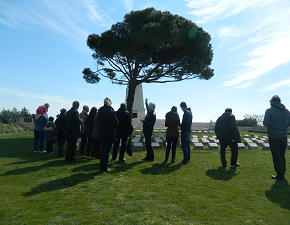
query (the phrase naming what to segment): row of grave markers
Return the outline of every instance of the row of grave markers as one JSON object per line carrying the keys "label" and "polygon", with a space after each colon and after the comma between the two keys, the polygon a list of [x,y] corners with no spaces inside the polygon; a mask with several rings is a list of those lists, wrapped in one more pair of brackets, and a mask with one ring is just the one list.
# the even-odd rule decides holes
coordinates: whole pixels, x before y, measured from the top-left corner
{"label": "row of grave markers", "polygon": [[[216,136],[212,135],[210,138],[208,135],[205,135],[200,138],[199,139],[197,135],[192,135],[191,138],[191,145],[193,146],[194,150],[218,150],[220,144],[219,141]],[[250,136],[246,134],[244,136],[243,143],[238,143],[238,149],[241,150],[246,150],[246,146],[249,150],[258,150],[259,146],[261,146],[263,151],[264,150],[270,150],[270,147],[268,141],[268,137],[263,135],[260,139],[256,134],[253,138],[248,137]],[[162,130],[154,130],[154,133],[162,133],[156,136],[152,135],[153,140],[152,141],[152,146],[154,150],[158,150],[161,146],[166,145],[165,140],[165,135],[166,131]],[[143,145],[145,148],[145,138],[143,138],[143,142],[140,140],[142,140],[142,136],[137,134],[131,139],[134,150],[143,150]],[[191,133],[204,133],[213,134],[213,131],[194,131]],[[287,147],[288,151],[290,148],[290,140],[288,137]],[[141,130],[137,130],[136,129],[137,133],[141,133]],[[180,144],[180,139],[179,142]]]}

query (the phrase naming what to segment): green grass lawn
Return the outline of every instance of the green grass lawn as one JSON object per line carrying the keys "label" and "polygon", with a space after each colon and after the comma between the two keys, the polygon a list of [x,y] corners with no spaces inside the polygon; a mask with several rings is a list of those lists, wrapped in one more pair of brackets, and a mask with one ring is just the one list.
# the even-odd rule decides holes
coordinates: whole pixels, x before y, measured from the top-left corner
{"label": "green grass lawn", "polygon": [[[109,174],[99,172],[99,160],[91,160],[77,154],[78,164],[74,165],[67,163],[57,157],[56,148],[53,154],[43,154],[33,153],[33,131],[11,134],[0,134],[0,224],[166,224],[290,224],[290,187],[288,182],[275,181],[271,179],[271,175],[275,174],[270,151],[240,151],[238,161],[241,167],[222,169],[218,151],[192,151],[190,164],[182,165],[178,163],[183,157],[182,151],[178,148],[176,158],[178,162],[171,164],[162,164],[165,156],[165,150],[155,150],[155,161],[147,163],[140,160],[145,156],[145,151],[134,152],[132,157],[126,156],[127,163],[110,162],[109,167],[113,172]],[[286,156],[289,163],[290,155],[288,150]],[[230,152],[227,152],[227,159],[230,160]],[[286,179],[290,177],[288,172]]]}

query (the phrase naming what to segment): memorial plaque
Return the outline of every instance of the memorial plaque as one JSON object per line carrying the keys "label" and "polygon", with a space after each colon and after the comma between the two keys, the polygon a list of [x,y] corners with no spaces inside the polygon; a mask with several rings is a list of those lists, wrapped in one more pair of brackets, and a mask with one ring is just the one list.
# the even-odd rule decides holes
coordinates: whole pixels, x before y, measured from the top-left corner
{"label": "memorial plaque", "polygon": [[258,150],[258,145],[255,143],[248,143],[248,149],[251,150]]}
{"label": "memorial plaque", "polygon": [[208,143],[209,149],[210,150],[218,150],[218,146],[219,148],[218,144],[214,143]]}
{"label": "memorial plaque", "polygon": [[194,145],[194,150],[204,150],[204,145],[201,143],[196,143],[192,144]]}
{"label": "memorial plaque", "polygon": [[238,143],[238,150],[245,150],[246,148],[246,146],[242,143]]}
{"label": "memorial plaque", "polygon": [[270,150],[270,146],[269,143],[263,143],[262,146],[262,150]]}
{"label": "memorial plaque", "polygon": [[143,144],[139,142],[138,143],[134,143],[133,141],[133,149],[134,151],[143,150]]}

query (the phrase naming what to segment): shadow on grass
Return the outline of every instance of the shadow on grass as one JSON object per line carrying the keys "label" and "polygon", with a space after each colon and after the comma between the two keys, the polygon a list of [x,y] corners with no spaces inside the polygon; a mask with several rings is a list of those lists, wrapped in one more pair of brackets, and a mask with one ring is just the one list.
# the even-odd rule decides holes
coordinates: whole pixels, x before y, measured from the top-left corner
{"label": "shadow on grass", "polygon": [[8,171],[4,174],[0,175],[2,176],[9,175],[17,175],[24,174],[41,170],[42,169],[49,167],[60,167],[68,165],[68,163],[63,160],[53,160],[55,161],[50,161],[39,166],[31,166],[23,168],[13,169],[15,170]]}
{"label": "shadow on grass", "polygon": [[138,162],[131,163],[127,163],[117,162],[112,165],[114,167],[111,167],[116,169],[117,170],[112,172],[114,173],[124,172],[126,171],[133,168],[135,166],[146,162],[142,161],[136,161]]}
{"label": "shadow on grass", "polygon": [[170,166],[165,164],[158,164],[156,163],[151,166],[153,167],[148,167],[141,170],[141,173],[144,174],[150,174],[155,175],[162,174],[164,175],[169,174],[179,169],[183,165],[179,164],[174,165]]}
{"label": "shadow on grass", "polygon": [[270,201],[279,205],[284,209],[286,209],[290,210],[290,187],[288,181],[276,181],[273,185],[270,190],[266,190],[265,193],[265,195]]}
{"label": "shadow on grass", "polygon": [[56,180],[51,181],[44,184],[42,184],[36,187],[31,189],[31,191],[25,193],[21,196],[25,196],[27,197],[35,195],[40,193],[53,191],[62,189],[72,187],[80,183],[85,182],[89,180],[94,179],[96,175],[100,174],[98,171],[97,173],[85,174],[74,174],[69,177],[67,177]]}
{"label": "shadow on grass", "polygon": [[236,175],[237,175],[236,171],[237,171],[236,167],[230,167],[229,171],[222,167],[218,167],[220,168],[208,170],[206,171],[206,175],[216,180],[219,180],[228,181],[234,177]]}

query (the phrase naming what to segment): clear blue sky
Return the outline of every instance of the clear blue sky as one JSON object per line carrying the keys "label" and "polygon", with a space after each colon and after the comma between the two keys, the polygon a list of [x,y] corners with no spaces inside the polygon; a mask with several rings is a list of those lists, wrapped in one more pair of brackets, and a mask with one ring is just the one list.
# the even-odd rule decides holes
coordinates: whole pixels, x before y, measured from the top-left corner
{"label": "clear blue sky", "polygon": [[[123,21],[124,15],[132,10],[139,10],[150,7],[182,16],[196,23],[211,35],[214,55],[212,66],[215,76],[209,81],[192,80],[165,84],[143,84],[144,96],[156,104],[156,110],[157,118],[163,118],[173,105],[179,106],[181,101],[185,101],[192,110],[194,122],[205,122],[214,121],[223,113],[225,108],[231,107],[237,119],[242,119],[244,114],[263,114],[268,107],[270,98],[275,94],[279,95],[286,107],[290,108],[290,5],[289,0],[173,0],[112,0],[108,1],[92,0],[0,0],[0,109],[11,109],[15,107],[19,110],[24,107],[34,114],[37,107],[47,102],[51,105],[48,114],[55,117],[63,107],[69,109],[73,100],[79,100],[82,105],[101,107],[104,97],[111,97],[115,110],[119,109],[119,104],[125,101],[125,86],[113,85],[104,77],[99,84],[87,84],[82,77],[82,70],[88,67],[95,70],[95,60],[91,57],[92,52],[86,45],[87,36],[92,33],[100,34],[110,28],[112,24]],[[179,115],[183,112],[178,109]]]}

